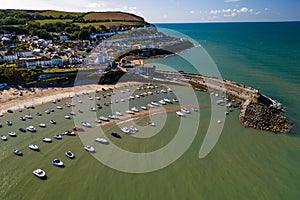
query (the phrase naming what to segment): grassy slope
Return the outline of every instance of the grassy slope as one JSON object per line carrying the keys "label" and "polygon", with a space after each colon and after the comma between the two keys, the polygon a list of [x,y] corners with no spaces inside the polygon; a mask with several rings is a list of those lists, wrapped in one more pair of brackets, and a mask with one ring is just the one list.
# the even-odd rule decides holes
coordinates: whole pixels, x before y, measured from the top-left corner
{"label": "grassy slope", "polygon": [[105,19],[116,20],[133,21],[139,21],[143,22],[144,20],[144,19],[135,15],[121,12],[100,12],[102,13],[96,12],[91,12],[86,14],[85,14],[83,18],[86,20],[107,20]]}

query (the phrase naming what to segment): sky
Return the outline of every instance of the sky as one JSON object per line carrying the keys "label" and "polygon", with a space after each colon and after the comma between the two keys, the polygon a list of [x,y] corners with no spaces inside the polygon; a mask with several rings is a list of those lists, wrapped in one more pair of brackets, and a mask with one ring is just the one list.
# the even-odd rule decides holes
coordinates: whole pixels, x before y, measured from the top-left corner
{"label": "sky", "polygon": [[68,11],[79,11],[83,12],[94,11],[120,11],[129,12],[141,16],[147,21],[151,23],[190,22],[220,22],[259,21],[300,21],[300,0],[125,0],[42,0],[7,0],[1,2],[0,9],[21,9],[42,10],[46,9]]}

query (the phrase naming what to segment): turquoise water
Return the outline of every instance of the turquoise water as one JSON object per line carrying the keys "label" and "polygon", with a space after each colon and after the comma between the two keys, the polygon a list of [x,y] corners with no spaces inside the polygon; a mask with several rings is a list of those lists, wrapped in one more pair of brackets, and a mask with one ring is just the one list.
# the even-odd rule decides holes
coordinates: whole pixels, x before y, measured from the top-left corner
{"label": "turquoise water", "polygon": [[[300,22],[290,22],[288,23],[202,23],[180,24],[157,24],[158,28],[171,29],[180,32],[190,37],[200,44],[209,54],[216,64],[223,78],[236,81],[256,88],[265,94],[278,100],[286,106],[286,114],[290,119],[296,123],[296,126],[293,132],[300,133],[300,129],[297,125],[300,124],[300,104],[297,102],[300,97]],[[152,60],[151,62],[156,62],[168,65],[175,69],[196,72],[193,68],[179,56],[172,56],[165,59]],[[193,54],[193,49],[183,53],[182,55]],[[195,57],[200,56],[195,53]],[[203,62],[199,59],[199,63]]]}

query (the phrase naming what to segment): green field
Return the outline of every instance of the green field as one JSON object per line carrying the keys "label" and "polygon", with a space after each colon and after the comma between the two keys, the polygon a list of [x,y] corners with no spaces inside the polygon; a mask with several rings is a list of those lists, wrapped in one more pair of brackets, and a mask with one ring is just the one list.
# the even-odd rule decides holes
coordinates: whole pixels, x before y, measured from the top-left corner
{"label": "green field", "polygon": [[47,23],[55,23],[59,22],[64,23],[70,23],[74,20],[70,19],[49,19],[45,20],[35,20],[35,22],[37,22],[41,24],[42,25],[46,24]]}
{"label": "green field", "polygon": [[69,16],[72,18],[75,18],[83,15],[85,13],[79,12],[70,12],[60,11],[49,10],[45,11],[42,11],[39,13],[45,16],[51,16],[55,18],[58,18],[60,16],[64,16],[62,17]]}

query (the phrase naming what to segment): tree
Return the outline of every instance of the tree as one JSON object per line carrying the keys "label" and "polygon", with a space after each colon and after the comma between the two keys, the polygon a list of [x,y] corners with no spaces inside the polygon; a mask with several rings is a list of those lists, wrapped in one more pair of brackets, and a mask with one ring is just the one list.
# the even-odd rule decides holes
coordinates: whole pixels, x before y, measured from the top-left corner
{"label": "tree", "polygon": [[82,40],[86,40],[90,39],[90,34],[88,30],[87,29],[83,29],[79,32],[78,37],[78,38]]}

